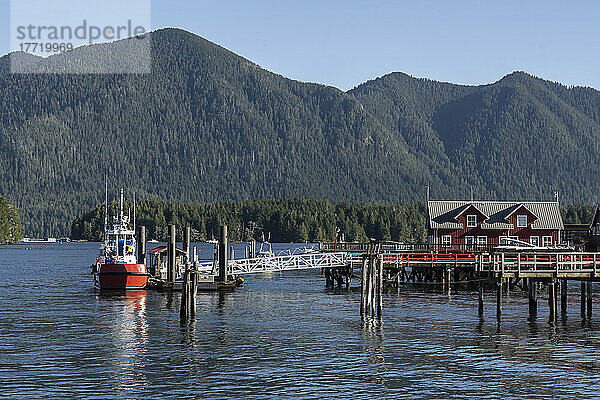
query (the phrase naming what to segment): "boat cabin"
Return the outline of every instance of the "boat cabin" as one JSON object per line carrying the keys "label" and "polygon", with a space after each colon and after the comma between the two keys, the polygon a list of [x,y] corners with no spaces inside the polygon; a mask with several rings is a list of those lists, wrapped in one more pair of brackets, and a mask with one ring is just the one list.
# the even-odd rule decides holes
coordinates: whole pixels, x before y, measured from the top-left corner
{"label": "boat cabin", "polygon": [[[147,261],[148,271],[150,274],[157,278],[167,278],[168,256],[168,247],[163,245],[153,249],[148,252],[149,257]],[[176,274],[175,279],[181,278],[180,277],[181,272],[185,266],[185,253],[183,249],[176,247]]]}

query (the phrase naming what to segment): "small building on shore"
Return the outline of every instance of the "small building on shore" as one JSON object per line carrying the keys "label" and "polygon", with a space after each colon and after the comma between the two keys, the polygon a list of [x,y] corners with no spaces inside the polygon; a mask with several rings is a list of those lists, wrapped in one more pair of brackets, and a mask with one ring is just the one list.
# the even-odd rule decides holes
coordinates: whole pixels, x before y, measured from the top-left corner
{"label": "small building on shore", "polygon": [[558,202],[517,202],[495,201],[428,201],[428,207],[427,230],[429,243],[448,249],[470,251],[475,250],[484,251],[504,243],[506,238],[519,240],[540,246],[554,246],[559,243],[564,226]]}

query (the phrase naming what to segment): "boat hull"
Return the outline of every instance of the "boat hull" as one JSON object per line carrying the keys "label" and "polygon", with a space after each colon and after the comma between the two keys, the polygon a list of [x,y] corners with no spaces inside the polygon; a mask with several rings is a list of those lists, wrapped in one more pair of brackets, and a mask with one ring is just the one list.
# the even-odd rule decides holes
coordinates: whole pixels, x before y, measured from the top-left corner
{"label": "boat hull", "polygon": [[142,289],[146,289],[148,282],[148,276],[145,264],[126,264],[108,263],[101,265],[97,273],[97,286],[101,289],[119,290]]}

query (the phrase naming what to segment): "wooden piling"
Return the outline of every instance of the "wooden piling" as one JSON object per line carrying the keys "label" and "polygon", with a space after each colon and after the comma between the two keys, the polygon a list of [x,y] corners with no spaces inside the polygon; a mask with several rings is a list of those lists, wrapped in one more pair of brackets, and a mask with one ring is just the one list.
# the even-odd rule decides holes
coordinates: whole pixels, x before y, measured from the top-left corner
{"label": "wooden piling", "polygon": [[139,229],[139,233],[137,245],[138,246],[137,253],[137,260],[138,264],[145,264],[146,246],[146,231],[145,226],[140,226]]}
{"label": "wooden piling", "polygon": [[566,313],[567,311],[567,279],[561,279],[560,282],[560,288],[561,292],[560,296],[561,300],[561,313]]}
{"label": "wooden piling", "polygon": [[377,258],[378,274],[377,300],[377,314],[380,318],[382,314],[383,303],[383,299],[384,277],[383,278],[384,269],[383,257],[380,254]]}
{"label": "wooden piling", "polygon": [[548,284],[548,294],[549,316],[549,323],[553,325],[556,323],[556,295],[555,284],[554,280],[551,280]]}
{"label": "wooden piling", "polygon": [[374,269],[372,265],[372,257],[369,257],[367,268],[368,272],[368,282],[367,305],[367,313],[372,316],[373,315],[374,305],[373,297],[374,295]]}
{"label": "wooden piling", "polygon": [[362,261],[362,265],[361,288],[361,308],[360,306],[361,315],[364,315],[367,307],[366,305],[367,303],[367,260],[365,256]]}
{"label": "wooden piling", "polygon": [[198,278],[199,262],[196,260],[193,265],[192,274],[192,284],[190,288],[190,317],[194,320],[196,316],[197,300],[197,292]]}
{"label": "wooden piling", "polygon": [[189,305],[190,301],[189,294],[189,264],[187,264],[184,274],[182,286],[181,302],[180,307],[180,322],[187,322],[189,313]]}
{"label": "wooden piling", "polygon": [[449,267],[445,272],[446,272],[446,276],[447,294],[449,296],[451,296],[451,287],[452,271]]}
{"label": "wooden piling", "polygon": [[593,281],[589,280],[586,283],[586,287],[587,307],[587,318],[590,319],[592,318],[592,309],[593,297],[592,282]]}
{"label": "wooden piling", "polygon": [[484,281],[480,279],[479,284],[479,302],[478,313],[480,317],[483,317],[484,311]]}
{"label": "wooden piling", "polygon": [[167,252],[167,267],[168,265],[167,272],[167,281],[170,283],[174,283],[176,276],[176,233],[175,225],[171,224],[169,227],[168,245]]}
{"label": "wooden piling", "polygon": [[218,280],[224,283],[227,279],[227,272],[228,258],[227,251],[228,249],[227,226],[223,224],[220,228],[219,255],[218,253],[219,269]]}
{"label": "wooden piling", "polygon": [[584,319],[586,318],[586,283],[583,279],[581,282],[581,304],[580,308],[581,314],[581,318]]}
{"label": "wooden piling", "polygon": [[496,311],[497,321],[499,322],[501,321],[502,307],[502,301],[503,283],[501,278],[497,283],[496,292],[496,297],[497,307]]}
{"label": "wooden piling", "polygon": [[186,226],[183,231],[183,242],[182,244],[183,250],[185,253],[186,258],[187,256],[187,260],[190,260],[190,254],[191,230],[190,226]]}
{"label": "wooden piling", "polygon": [[528,278],[528,286],[529,308],[529,315],[530,319],[532,319],[536,318],[537,314],[537,282],[534,280],[530,278],[529,280]]}

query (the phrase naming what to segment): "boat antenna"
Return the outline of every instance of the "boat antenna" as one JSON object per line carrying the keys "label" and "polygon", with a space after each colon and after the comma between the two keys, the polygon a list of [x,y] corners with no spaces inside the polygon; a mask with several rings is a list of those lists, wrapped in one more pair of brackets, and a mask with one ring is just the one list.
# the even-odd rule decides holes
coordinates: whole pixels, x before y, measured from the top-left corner
{"label": "boat antenna", "polygon": [[107,175],[105,175],[105,210],[104,229],[104,238],[106,241],[106,236],[108,221],[108,190],[107,179]]}

